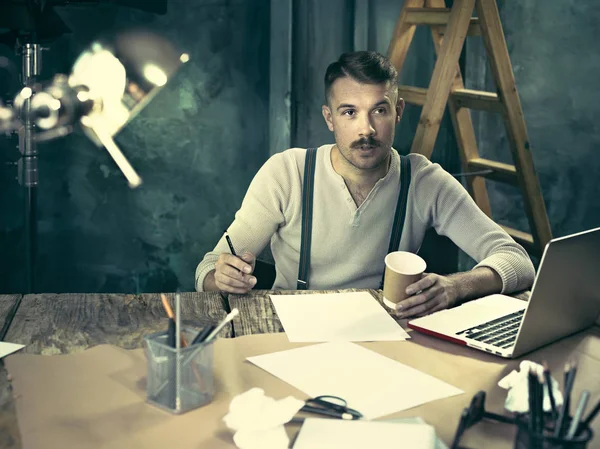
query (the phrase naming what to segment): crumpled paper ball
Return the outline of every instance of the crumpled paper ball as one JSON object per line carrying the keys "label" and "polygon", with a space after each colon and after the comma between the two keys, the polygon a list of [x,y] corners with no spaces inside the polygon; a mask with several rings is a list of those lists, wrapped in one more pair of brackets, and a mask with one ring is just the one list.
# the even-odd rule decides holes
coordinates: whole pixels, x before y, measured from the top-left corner
{"label": "crumpled paper ball", "polygon": [[290,421],[299,410],[304,406],[305,402],[289,396],[279,401],[265,395],[263,390],[259,388],[253,388],[233,398],[229,407],[229,412],[223,419],[228,428],[234,431],[234,442],[239,449],[287,449],[289,445],[289,439],[283,425]]}
{"label": "crumpled paper ball", "polygon": [[[543,366],[534,362],[525,360],[521,362],[519,366],[519,371],[514,370],[498,382],[498,386],[508,390],[505,402],[505,409],[512,412],[519,413],[525,413],[529,411],[529,400],[528,377],[529,370],[543,374]],[[557,381],[551,375],[551,382],[553,395],[556,407],[560,407],[563,402],[563,397]],[[544,389],[543,410],[548,413],[552,410],[548,392],[547,384],[544,384]]]}

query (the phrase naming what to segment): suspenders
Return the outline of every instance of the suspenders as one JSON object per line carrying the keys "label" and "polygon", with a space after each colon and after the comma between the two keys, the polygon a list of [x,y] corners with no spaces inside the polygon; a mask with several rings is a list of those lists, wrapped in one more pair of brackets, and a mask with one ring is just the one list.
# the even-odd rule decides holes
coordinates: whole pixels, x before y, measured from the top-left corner
{"label": "suspenders", "polygon": [[315,169],[317,148],[312,148],[307,150],[306,154],[303,187],[302,212],[301,242],[300,253],[299,270],[297,284],[297,290],[308,290],[308,282],[310,263],[310,256],[312,225],[313,196],[314,184],[314,175]]}
{"label": "suspenders", "polygon": [[[312,225],[314,178],[317,148],[312,148],[307,150],[306,155],[303,186],[302,209],[302,221],[301,236],[300,259],[297,286],[297,290],[304,290],[308,289],[310,262],[310,256]],[[411,178],[411,166],[409,157],[400,155],[401,166],[400,189],[394,217],[393,226],[388,249],[388,253],[397,250],[399,246],[405,219],[408,194]],[[382,277],[380,288],[383,286],[383,275]]]}

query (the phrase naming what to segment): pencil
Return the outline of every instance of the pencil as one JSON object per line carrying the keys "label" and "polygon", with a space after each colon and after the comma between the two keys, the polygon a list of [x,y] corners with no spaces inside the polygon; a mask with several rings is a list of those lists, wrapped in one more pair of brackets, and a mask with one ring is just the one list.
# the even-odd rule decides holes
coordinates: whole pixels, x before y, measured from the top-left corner
{"label": "pencil", "polygon": [[230,238],[227,232],[227,230],[224,231],[224,232],[226,240],[230,249],[231,254],[237,257],[237,255],[234,248]]}

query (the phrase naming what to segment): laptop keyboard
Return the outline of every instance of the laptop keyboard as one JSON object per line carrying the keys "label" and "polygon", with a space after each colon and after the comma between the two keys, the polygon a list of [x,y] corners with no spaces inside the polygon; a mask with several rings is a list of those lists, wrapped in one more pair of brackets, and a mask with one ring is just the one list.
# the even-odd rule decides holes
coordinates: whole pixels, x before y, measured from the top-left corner
{"label": "laptop keyboard", "polygon": [[514,345],[519,327],[524,314],[525,310],[519,311],[456,333],[456,335],[462,335],[465,337],[504,349]]}

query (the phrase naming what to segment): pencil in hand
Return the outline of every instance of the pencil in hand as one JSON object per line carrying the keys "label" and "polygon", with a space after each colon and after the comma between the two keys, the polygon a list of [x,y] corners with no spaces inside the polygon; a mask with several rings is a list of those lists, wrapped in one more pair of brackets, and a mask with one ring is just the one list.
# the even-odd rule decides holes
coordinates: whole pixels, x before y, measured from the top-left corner
{"label": "pencil in hand", "polygon": [[230,249],[231,254],[237,257],[237,255],[230,238],[227,232],[227,230],[224,231],[224,232],[226,240]]}

